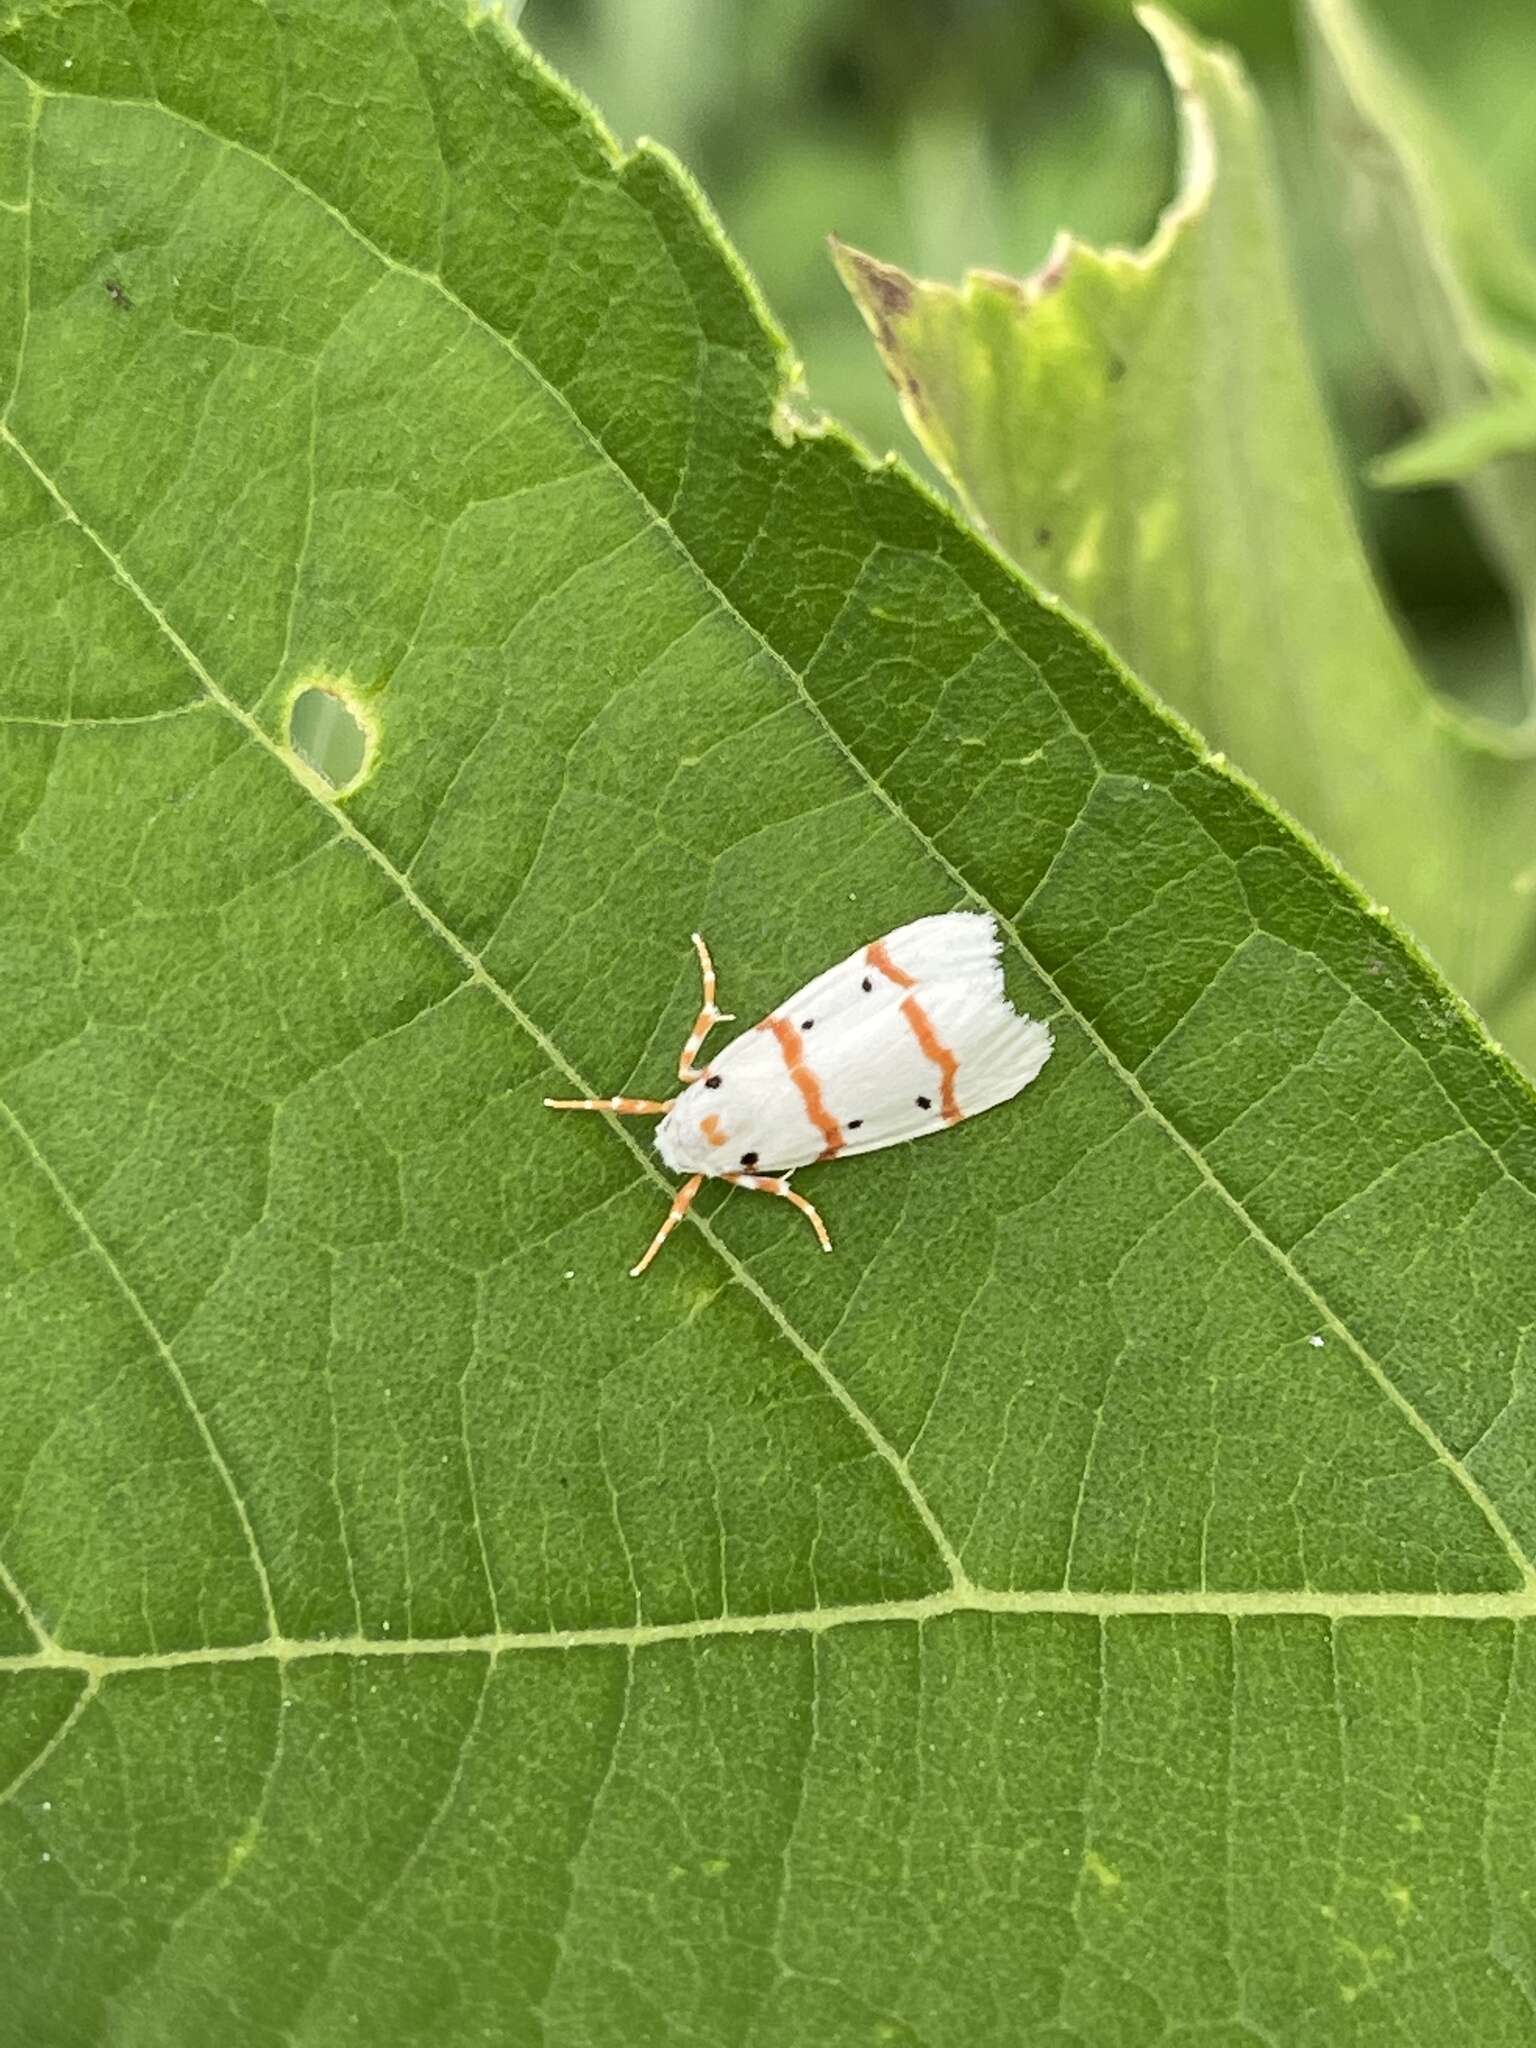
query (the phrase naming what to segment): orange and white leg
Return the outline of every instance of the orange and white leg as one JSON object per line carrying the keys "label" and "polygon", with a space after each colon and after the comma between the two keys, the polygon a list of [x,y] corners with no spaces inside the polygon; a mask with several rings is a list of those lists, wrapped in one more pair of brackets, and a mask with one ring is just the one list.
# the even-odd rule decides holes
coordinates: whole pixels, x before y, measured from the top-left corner
{"label": "orange and white leg", "polygon": [[818,1213],[811,1203],[792,1188],[785,1177],[732,1173],[720,1176],[731,1183],[753,1190],[773,1194],[789,1201],[808,1217],[824,1252],[830,1252],[833,1245]]}
{"label": "orange and white leg", "polygon": [[696,932],[691,936],[700,962],[702,981],[702,1005],[694,1027],[680,1057],[678,1069],[679,1078],[686,1083],[699,1077],[694,1060],[711,1028],[717,1023],[735,1021],[733,1014],[720,1011],[716,1005],[716,976],[710,954],[702,936]]}
{"label": "orange and white leg", "polygon": [[667,1215],[644,1255],[630,1271],[631,1277],[637,1277],[645,1271],[673,1230],[690,1208],[702,1184],[703,1175],[695,1175],[678,1190]]}
{"label": "orange and white leg", "polygon": [[616,1096],[606,1098],[593,1098],[569,1100],[544,1099],[544,1106],[559,1110],[576,1110],[597,1111],[625,1115],[663,1115],[672,1108],[674,1102]]}

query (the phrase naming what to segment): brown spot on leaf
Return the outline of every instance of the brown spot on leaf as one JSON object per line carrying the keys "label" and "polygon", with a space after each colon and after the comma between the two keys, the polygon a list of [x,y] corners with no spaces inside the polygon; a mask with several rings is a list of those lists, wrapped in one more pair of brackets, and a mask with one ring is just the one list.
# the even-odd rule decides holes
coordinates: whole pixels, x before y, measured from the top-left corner
{"label": "brown spot on leaf", "polygon": [[913,296],[911,284],[901,272],[865,256],[857,258],[857,266],[861,280],[884,313],[898,317],[910,312]]}

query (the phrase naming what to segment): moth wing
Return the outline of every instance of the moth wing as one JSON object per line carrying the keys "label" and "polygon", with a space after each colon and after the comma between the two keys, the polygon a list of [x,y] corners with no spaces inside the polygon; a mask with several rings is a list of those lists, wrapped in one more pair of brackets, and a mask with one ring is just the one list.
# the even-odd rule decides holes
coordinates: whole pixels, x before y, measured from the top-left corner
{"label": "moth wing", "polygon": [[936,1034],[950,1046],[957,1061],[953,1088],[961,1116],[969,1118],[1012,1098],[1036,1077],[1054,1050],[1051,1032],[1043,1021],[1018,1013],[1003,992],[980,992],[970,983],[939,983],[927,1008]]}
{"label": "moth wing", "polygon": [[731,1084],[732,1092],[738,1087],[765,1089],[783,1080],[785,1071],[782,1056],[770,1038],[755,1024],[740,1032],[706,1063],[708,1072]]}
{"label": "moth wing", "polygon": [[[818,1044],[838,1022],[857,1014],[868,1003],[871,994],[879,994],[882,982],[888,988],[892,986],[867,961],[864,947],[816,976],[779,1003],[769,1015],[790,1022],[804,1036],[806,1057],[814,1057]],[[862,985],[867,979],[872,986],[867,991]]]}
{"label": "moth wing", "polygon": [[[862,1153],[926,1134],[1008,1100],[1037,1075],[1053,1047],[1047,1026],[1017,1014],[1005,995],[995,920],[984,913],[950,912],[915,920],[833,966],[792,994],[760,1025],[738,1035],[710,1064],[724,1082],[719,1099],[731,1132],[731,1166],[744,1148],[755,1151],[764,1170],[786,1170],[824,1156]],[[807,1111],[802,1088],[788,1083],[784,1051],[771,1026],[776,1018],[793,1027],[800,1057],[815,1083],[816,1096],[841,1135],[835,1147]]]}
{"label": "moth wing", "polygon": [[873,995],[879,1003],[902,995],[911,984],[956,979],[981,983],[1002,995],[1003,983],[995,918],[986,913],[949,912],[918,919],[861,948],[818,975],[775,1006],[770,1016],[782,1017],[806,1035],[806,1056],[813,1056],[818,1031],[825,1037],[832,1027],[851,1017],[865,1018]]}
{"label": "moth wing", "polygon": [[844,1134],[839,1155],[862,1153],[933,1132],[1006,1101],[1034,1079],[1053,1050],[1048,1026],[1016,1013],[1004,990],[994,919],[987,915],[960,912],[920,920],[891,934],[878,948],[904,978],[883,977],[886,995],[838,1018],[820,1049],[824,1092]]}
{"label": "moth wing", "polygon": [[[772,1033],[755,1024],[737,1035],[708,1065],[721,1086],[700,1099],[713,1110],[730,1138],[708,1170],[717,1174],[742,1170],[783,1171],[812,1162],[824,1152],[828,1139],[813,1121],[802,1094],[788,1072],[783,1052]],[[743,1153],[755,1153],[752,1169],[743,1166]]]}
{"label": "moth wing", "polygon": [[[711,1099],[731,1136],[717,1171],[737,1170],[743,1151],[754,1151],[761,1170],[784,1171],[859,1147],[836,1108],[843,1100],[863,1102],[874,1093],[866,1069],[886,1069],[887,1083],[913,1099],[928,1069],[899,1010],[913,976],[903,967],[899,979],[872,962],[866,946],[827,969],[787,997],[762,1022],[740,1033],[708,1063],[722,1085]],[[906,940],[915,933],[918,944],[905,948],[916,966],[936,951],[924,927],[954,922],[990,927],[989,919],[961,915],[920,920],[890,937]],[[785,1037],[792,1043],[802,1070],[799,1083],[791,1078],[786,1060]],[[822,1119],[830,1114],[834,1124],[818,1121],[806,1099],[809,1092]],[[789,1029],[776,1035],[776,1023]]]}
{"label": "moth wing", "polygon": [[1000,947],[995,917],[989,913],[957,911],[924,917],[892,931],[877,946],[895,968],[922,985],[954,980],[986,988],[1001,996],[1004,983],[999,959]]}
{"label": "moth wing", "polygon": [[864,1013],[842,1020],[819,1050],[823,1094],[841,1132],[840,1158],[898,1143],[945,1127],[938,1073],[919,1042],[901,1006],[906,997],[920,993],[887,982]]}

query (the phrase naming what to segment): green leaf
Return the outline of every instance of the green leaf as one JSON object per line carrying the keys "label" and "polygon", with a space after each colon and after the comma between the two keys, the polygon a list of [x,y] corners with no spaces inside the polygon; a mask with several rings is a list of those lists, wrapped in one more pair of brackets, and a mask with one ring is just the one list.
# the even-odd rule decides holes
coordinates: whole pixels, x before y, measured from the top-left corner
{"label": "green leaf", "polygon": [[[1536,1101],[1425,966],[1260,799],[1198,753],[1090,635],[1028,589],[907,478],[787,423],[785,353],[681,173],[652,149],[626,157],[502,30],[442,5],[24,5],[0,40],[7,383],[0,503],[7,591],[0,889],[0,1863],[5,2038],[21,2043],[914,2043],[1525,2039],[1536,1982],[1534,1385]],[[547,1114],[545,1093],[666,1087],[697,999],[688,931],[711,934],[730,1007],[749,1017],[860,939],[957,902],[998,910],[1015,997],[1054,1024],[1056,1055],[1022,1100],[941,1137],[806,1175],[839,1246],[827,1259],[782,1202],[710,1199],[640,1284],[624,1276],[667,1198],[644,1128]],[[292,744],[303,691],[325,690],[365,736],[352,793]]]}
{"label": "green leaf", "polygon": [[1145,680],[1257,780],[1408,925],[1513,1052],[1536,1065],[1536,883],[1529,823],[1536,803],[1536,717],[1513,729],[1460,713],[1436,697],[1416,671],[1372,584],[1300,338],[1260,112],[1233,58],[1200,42],[1158,9],[1144,9],[1180,98],[1184,158],[1181,188],[1144,251],[1097,250],[1064,235],[1031,279],[973,272],[960,288],[921,281],[855,250],[840,251],[842,273],[872,330],[910,423],[973,515],[1017,561],[1093,620]]}
{"label": "green leaf", "polygon": [[1441,481],[1460,481],[1473,478],[1488,465],[1504,458],[1536,452],[1536,392],[1536,388],[1478,404],[1412,436],[1370,464],[1371,480],[1387,488],[1412,488]]}
{"label": "green leaf", "polygon": [[1322,121],[1343,177],[1343,215],[1386,359],[1427,429],[1377,465],[1377,480],[1398,486],[1452,479],[1462,484],[1474,519],[1522,611],[1527,647],[1536,657],[1536,256],[1521,243],[1490,188],[1449,130],[1367,28],[1352,0],[1308,0]]}

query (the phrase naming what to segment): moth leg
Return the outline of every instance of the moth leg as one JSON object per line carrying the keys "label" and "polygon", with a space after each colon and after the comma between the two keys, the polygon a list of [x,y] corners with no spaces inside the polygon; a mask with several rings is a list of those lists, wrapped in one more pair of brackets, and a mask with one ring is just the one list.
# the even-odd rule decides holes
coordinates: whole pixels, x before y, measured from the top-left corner
{"label": "moth leg", "polygon": [[720,1022],[735,1021],[734,1016],[718,1009],[716,1005],[716,976],[709,950],[701,934],[694,932],[692,939],[699,961],[702,980],[702,1004],[693,1029],[680,1056],[678,1071],[679,1078],[686,1083],[697,1079],[699,1071],[694,1064],[695,1057],[713,1025]]}
{"label": "moth leg", "polygon": [[672,1231],[689,1209],[702,1183],[703,1174],[692,1176],[678,1191],[667,1215],[643,1257],[630,1271],[631,1277],[639,1277],[653,1260]]}
{"label": "moth leg", "polygon": [[647,1099],[614,1096],[609,1098],[564,1100],[544,1098],[544,1107],[560,1110],[578,1110],[597,1111],[623,1115],[663,1115],[673,1107],[672,1101],[659,1101]]}
{"label": "moth leg", "polygon": [[823,1251],[828,1252],[832,1250],[831,1240],[818,1213],[811,1203],[788,1185],[787,1176],[763,1176],[734,1173],[720,1176],[730,1182],[757,1191],[773,1194],[789,1201],[806,1215],[812,1224]]}

